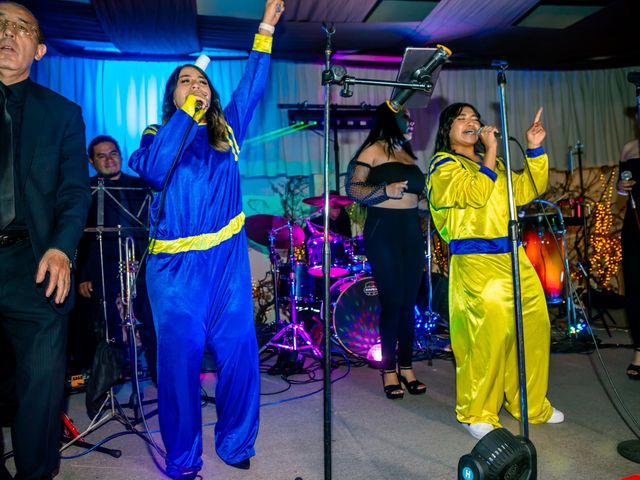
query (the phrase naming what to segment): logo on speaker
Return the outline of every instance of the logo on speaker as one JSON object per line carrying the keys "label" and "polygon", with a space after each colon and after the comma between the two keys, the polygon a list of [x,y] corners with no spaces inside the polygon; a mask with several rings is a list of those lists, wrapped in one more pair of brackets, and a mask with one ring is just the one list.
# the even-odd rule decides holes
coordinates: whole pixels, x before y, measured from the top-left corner
{"label": "logo on speaker", "polygon": [[473,480],[474,478],[474,474],[472,469],[468,467],[464,467],[462,471],[462,478],[465,480]]}

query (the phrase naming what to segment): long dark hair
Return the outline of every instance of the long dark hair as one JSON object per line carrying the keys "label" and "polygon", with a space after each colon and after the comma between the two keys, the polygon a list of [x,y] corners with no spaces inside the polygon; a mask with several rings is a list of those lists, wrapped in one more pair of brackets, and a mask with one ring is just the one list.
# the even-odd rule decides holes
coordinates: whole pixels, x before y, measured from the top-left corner
{"label": "long dark hair", "polygon": [[[465,107],[471,108],[482,126],[480,114],[474,106],[468,103],[458,102],[447,106],[441,113],[439,119],[439,125],[435,143],[435,153],[442,151],[445,152],[454,153],[450,143],[450,134],[452,123],[460,114]],[[482,142],[478,141],[473,149],[477,152],[483,152],[484,148]]]}
{"label": "long dark hair", "polygon": [[410,143],[405,137],[397,122],[396,115],[385,102],[376,108],[372,127],[367,137],[354,156],[355,159],[361,154],[363,150],[381,140],[385,143],[385,150],[390,158],[395,148],[400,147],[414,160],[417,158],[413,151]]}
{"label": "long dark hair", "polygon": [[186,67],[192,67],[205,77],[211,92],[211,100],[210,105],[205,115],[208,131],[208,137],[210,146],[218,151],[225,152],[229,150],[230,146],[227,140],[226,122],[220,102],[220,97],[205,72],[195,65],[191,64],[186,64],[176,68],[172,73],[168,79],[165,88],[162,107],[162,124],[164,125],[171,117],[177,109],[174,102],[174,94],[182,69]]}

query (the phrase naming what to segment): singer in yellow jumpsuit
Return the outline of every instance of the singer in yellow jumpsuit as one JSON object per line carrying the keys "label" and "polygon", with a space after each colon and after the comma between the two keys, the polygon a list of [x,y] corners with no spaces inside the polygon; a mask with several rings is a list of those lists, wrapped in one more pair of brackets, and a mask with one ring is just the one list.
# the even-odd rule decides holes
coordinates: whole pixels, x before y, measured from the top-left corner
{"label": "singer in yellow jumpsuit", "polygon": [[[458,421],[464,424],[479,424],[485,427],[484,435],[500,425],[498,415],[503,405],[515,418],[520,418],[520,403],[510,247],[508,236],[509,213],[505,164],[496,154],[497,144],[495,127],[480,127],[480,116],[473,106],[459,103],[448,106],[441,114],[435,153],[430,163],[428,185],[430,207],[434,223],[442,237],[449,245],[451,255],[449,276],[450,335],[456,362],[456,412]],[[541,282],[521,246],[519,252],[524,330],[529,420],[533,423],[559,423],[563,418],[562,413],[552,408],[546,397],[550,348],[550,324]],[[513,187],[516,206],[528,203],[547,189],[548,159],[541,144],[545,134],[539,119],[540,110],[534,123],[527,132],[527,162],[530,173],[513,173]]]}

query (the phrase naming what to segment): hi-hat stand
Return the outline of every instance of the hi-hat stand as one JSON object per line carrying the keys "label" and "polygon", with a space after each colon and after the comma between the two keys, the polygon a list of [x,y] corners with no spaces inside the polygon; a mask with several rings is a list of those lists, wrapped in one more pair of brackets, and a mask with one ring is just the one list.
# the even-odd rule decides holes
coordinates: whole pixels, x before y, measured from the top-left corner
{"label": "hi-hat stand", "polygon": [[297,282],[295,267],[295,256],[292,219],[285,224],[270,231],[268,236],[270,257],[272,264],[272,273],[273,271],[276,317],[276,324],[280,327],[279,314],[278,285],[278,280],[276,276],[277,270],[275,263],[277,256],[275,252],[275,237],[278,231],[287,227],[289,236],[289,270],[288,283],[290,295],[290,302],[291,316],[290,323],[282,328],[262,347],[261,351],[269,347],[273,347],[287,351],[301,351],[310,350],[316,358],[321,358],[321,352],[313,343],[311,338],[302,324],[298,323],[297,318],[296,292]]}

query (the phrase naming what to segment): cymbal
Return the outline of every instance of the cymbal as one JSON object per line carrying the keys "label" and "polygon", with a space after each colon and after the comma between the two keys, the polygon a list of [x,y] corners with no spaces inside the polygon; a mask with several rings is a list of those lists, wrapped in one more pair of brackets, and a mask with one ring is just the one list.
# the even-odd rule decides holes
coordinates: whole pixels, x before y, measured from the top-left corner
{"label": "cymbal", "polygon": [[[340,207],[349,205],[355,202],[348,197],[334,194],[329,194],[329,203],[330,207]],[[301,200],[306,204],[318,207],[324,207],[324,195],[313,197],[309,197]]]}
{"label": "cymbal", "polygon": [[[274,234],[274,247],[280,249],[289,248],[290,244],[289,239],[289,229],[285,227],[288,222],[286,218],[277,216],[262,214],[258,214],[246,218],[245,223],[245,227],[247,235],[250,239],[264,246],[269,246],[269,233],[275,229],[279,229]],[[296,224],[292,224],[292,235],[294,246],[304,243],[305,235],[303,229]]]}

